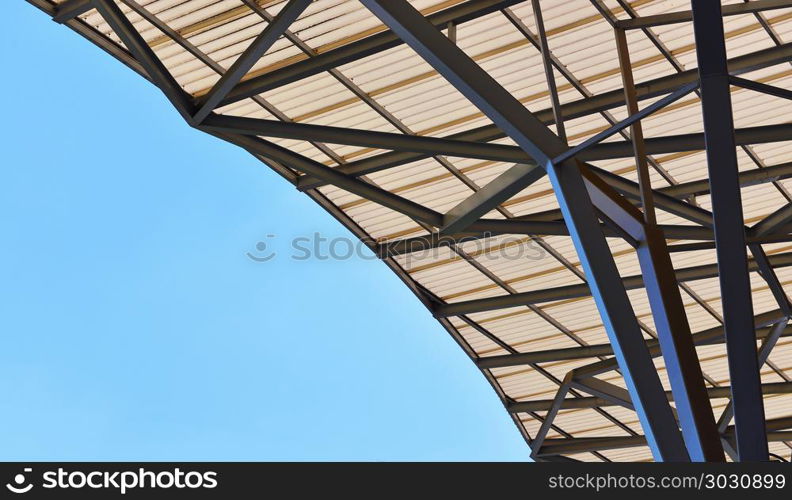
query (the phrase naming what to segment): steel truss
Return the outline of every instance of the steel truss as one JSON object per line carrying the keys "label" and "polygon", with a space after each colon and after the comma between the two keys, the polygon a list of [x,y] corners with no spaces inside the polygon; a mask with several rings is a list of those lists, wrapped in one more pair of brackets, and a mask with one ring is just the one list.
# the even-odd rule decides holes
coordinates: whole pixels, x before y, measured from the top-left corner
{"label": "steel truss", "polygon": [[[273,17],[254,0],[241,0],[268,23],[266,27],[227,71],[133,0],[119,0],[219,74],[220,80],[200,98],[185,93],[114,0],[69,0],[56,7],[45,0],[28,0],[55,19],[82,34],[159,87],[188,124],[243,148],[269,165],[365,239],[366,233],[315,188],[333,185],[409,217],[431,232],[431,236],[367,243],[408,285],[469,354],[499,394],[516,423],[522,413],[543,420],[538,434],[526,437],[537,460],[554,460],[568,454],[605,450],[648,445],[657,461],[723,461],[725,451],[735,460],[768,460],[767,441],[792,441],[792,417],[765,421],[762,394],[792,393],[792,382],[762,384],[758,373],[779,338],[792,335],[792,307],[774,270],[792,265],[792,253],[766,255],[761,244],[791,240],[792,203],[747,228],[743,225],[739,188],[792,177],[792,164],[759,167],[751,171],[737,172],[735,147],[792,139],[792,125],[779,125],[734,129],[728,87],[735,86],[791,100],[790,91],[738,76],[792,60],[792,44],[783,44],[727,60],[721,17],[791,7],[791,1],[761,0],[721,8],[718,1],[692,1],[692,10],[639,18],[622,0],[618,0],[631,19],[616,19],[599,0],[591,1],[613,28],[624,89],[593,95],[557,60],[548,46],[539,0],[531,0],[538,30],[535,35],[508,8],[520,1],[470,0],[425,17],[404,0],[359,0],[390,29],[317,55],[288,28],[310,4],[310,0],[291,0]],[[493,275],[489,276],[508,294],[448,304],[411,280],[393,259],[398,255],[445,245],[473,263],[456,243],[462,238],[485,238],[497,234],[550,235],[570,235],[584,269],[584,275],[557,255],[560,262],[584,279],[584,283],[520,294]],[[404,44],[408,45],[489,118],[492,124],[443,137],[417,136],[337,70],[341,66]],[[552,107],[532,114],[454,43],[455,26],[499,11],[540,51]],[[593,296],[611,343],[588,346],[548,316],[546,320],[578,343],[579,347],[520,353],[468,317],[472,313],[524,306],[541,315],[536,303]],[[259,95],[326,71],[402,132],[388,133],[292,122]],[[374,185],[363,176],[431,157],[474,190],[470,196],[443,214]],[[651,33],[650,27],[691,21],[695,29],[699,68],[635,84],[625,32],[643,29],[670,62],[672,57]],[[704,133],[644,138],[640,121],[693,93],[701,98]],[[680,289],[697,299],[684,283],[714,277],[720,278],[724,314],[723,325],[691,334]],[[529,365],[559,386],[554,400],[512,401],[502,392],[490,369]],[[709,178],[655,189],[650,185],[650,167],[669,178],[651,155],[706,149]],[[621,438],[574,438],[554,423],[559,410],[592,407],[632,435]],[[561,209],[513,218],[501,204],[546,174],[549,178]],[[720,343],[727,347],[732,386],[706,387],[695,346]],[[267,50],[283,35],[309,57],[260,76],[243,78]],[[514,163],[511,168],[481,188],[442,158],[446,156]],[[450,323],[448,317],[457,317],[508,351],[506,355],[478,357]],[[597,114],[606,118],[611,126],[570,148],[563,121]],[[620,277],[605,238],[622,238],[636,249],[642,275]],[[625,291],[644,287],[649,298],[657,334],[647,342]],[[754,316],[748,272],[759,272],[778,303],[778,310]],[[272,143],[264,137],[310,141],[339,165],[333,168]],[[716,248],[718,264],[674,269],[670,256],[672,252]],[[279,119],[275,121],[218,114],[218,108],[250,98]],[[125,50],[99,35],[77,17],[95,7],[123,42]],[[611,158],[635,158],[638,183],[586,163]],[[389,150],[360,160],[345,162],[323,143]],[[637,413],[644,434],[640,436],[604,410],[616,405]],[[592,359],[559,380],[541,366],[544,362]],[[561,104],[554,73],[558,72],[584,96]],[[663,356],[672,391],[664,391],[651,358]],[[686,225],[657,225],[656,209],[688,220]],[[716,422],[709,399],[728,397],[732,400]],[[692,201],[698,194],[712,195],[713,212],[702,209]],[[600,377],[617,369],[624,379],[626,390]],[[629,117],[617,122],[609,112],[624,105]],[[668,245],[667,239],[700,240],[695,243]],[[508,136],[516,146],[493,143]],[[641,109],[638,103],[649,98],[660,98]],[[484,217],[497,209],[505,219]],[[565,438],[546,438],[551,428]],[[602,142],[618,134],[623,140]]]}

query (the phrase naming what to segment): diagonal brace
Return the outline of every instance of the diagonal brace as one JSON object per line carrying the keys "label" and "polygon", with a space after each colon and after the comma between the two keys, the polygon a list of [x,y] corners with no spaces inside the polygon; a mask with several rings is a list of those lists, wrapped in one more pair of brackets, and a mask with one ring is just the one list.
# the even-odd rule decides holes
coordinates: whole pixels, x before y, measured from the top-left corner
{"label": "diagonal brace", "polygon": [[194,123],[201,123],[239,82],[252,67],[277,40],[310,4],[312,0],[290,0],[277,15],[234,62],[215,84],[209,92],[199,102],[199,108],[193,117]]}

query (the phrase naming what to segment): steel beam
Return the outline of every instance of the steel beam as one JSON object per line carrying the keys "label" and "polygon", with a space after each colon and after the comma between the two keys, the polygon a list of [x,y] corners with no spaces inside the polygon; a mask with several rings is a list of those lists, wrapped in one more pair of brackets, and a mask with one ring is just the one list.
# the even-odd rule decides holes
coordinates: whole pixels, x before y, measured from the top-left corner
{"label": "steel beam", "polygon": [[194,123],[201,123],[217,106],[220,102],[241,80],[254,65],[311,3],[311,0],[290,0],[279,12],[272,22],[268,23],[264,29],[249,45],[214,85],[206,95],[199,99],[197,105],[198,109],[193,116]]}
{"label": "steel beam", "polygon": [[[560,406],[560,410],[575,409],[587,409],[600,407],[619,406],[625,406],[609,398],[593,396],[591,397],[567,398],[563,400]],[[543,399],[541,400],[520,401],[508,404],[507,409],[510,413],[544,412],[549,410],[553,401],[549,399]],[[792,394],[792,382],[777,382],[762,384],[762,392],[764,395],[787,394]],[[707,396],[711,399],[717,399],[730,397],[731,386],[707,387]],[[673,394],[669,391],[665,391],[669,401],[673,401]],[[725,431],[728,426],[728,421],[722,430]]]}
{"label": "steel beam", "polygon": [[[538,460],[553,455],[573,454],[640,447],[648,445],[644,436],[626,436],[624,437],[595,437],[573,438],[562,438],[546,439],[543,445],[542,453],[537,455]],[[792,431],[772,431],[767,433],[768,441],[775,442],[792,441]],[[734,435],[731,427],[726,436],[730,438]]]}
{"label": "steel beam", "polygon": [[604,399],[613,405],[619,406],[635,411],[629,394],[627,390],[615,384],[599,379],[593,377],[583,378],[572,378],[572,387],[592,395],[599,399]]}
{"label": "steel beam", "polygon": [[[459,243],[490,237],[494,235],[512,234],[521,235],[549,235],[570,236],[569,229],[563,221],[554,221],[534,220],[530,218],[517,218],[513,219],[481,219],[468,226],[468,231],[456,234],[444,235],[433,233],[420,236],[378,243],[375,252],[380,256],[394,256],[446,246],[454,242]],[[714,236],[711,229],[701,227],[687,226],[661,225],[660,227],[668,238],[687,240],[703,240],[710,243]],[[605,236],[623,238],[623,232],[618,232],[608,225],[600,224],[599,227]],[[786,241],[792,239],[791,235],[770,235],[762,239],[769,242]]]}
{"label": "steel beam", "polygon": [[[554,163],[561,164],[566,160],[575,157],[579,159],[583,159],[584,151],[590,149],[595,145],[622,131],[663,108],[677,101],[695,90],[698,86],[698,82],[695,81],[684,85],[665,96],[633,114],[589,138],[577,145],[565,151],[553,159]],[[631,145],[633,141],[628,141]]]}
{"label": "steel beam", "polygon": [[[631,19],[617,20],[616,25],[622,29],[643,29],[677,23],[689,22],[693,20],[693,15],[692,11],[679,11],[655,15],[638,17]],[[753,13],[776,9],[792,7],[792,1],[788,0],[754,0],[750,2],[725,5],[722,8],[722,16],[729,16]]]}
{"label": "steel beam", "polygon": [[[467,132],[440,138],[363,130],[232,116],[216,115],[207,117],[199,128],[219,132],[324,142],[382,149],[398,150],[398,153],[386,153],[372,158],[392,156],[400,158],[396,163],[387,162],[387,169],[402,164],[402,159],[431,154],[507,162],[530,163],[534,160],[519,147],[478,141],[493,140],[491,136],[472,135]],[[646,154],[704,149],[704,134],[686,134],[684,135],[645,139]],[[792,125],[773,125],[738,130],[736,134],[738,142],[748,144],[783,141],[792,139]],[[590,161],[633,156],[632,142],[618,141],[595,145],[580,154],[580,159]],[[339,172],[353,176],[357,176],[378,171],[357,167],[369,163],[368,159],[362,163],[352,162],[338,168]],[[323,185],[316,178],[307,177],[299,182],[302,190]],[[750,176],[767,178],[774,175],[788,176],[792,168],[786,163],[785,173],[776,174],[769,171],[763,175],[758,171]],[[676,196],[685,189],[684,184],[660,189]],[[708,182],[697,186],[694,190],[708,190]]]}
{"label": "steel beam", "polygon": [[[396,256],[419,251],[424,251],[448,245],[453,242],[471,241],[490,237],[494,235],[511,234],[536,235],[550,235],[569,236],[570,233],[564,221],[557,221],[537,220],[530,218],[498,219],[481,219],[471,224],[465,232],[449,235],[442,235],[435,233],[409,238],[379,242],[375,251],[379,256]],[[714,237],[711,229],[701,227],[680,225],[660,225],[667,238],[686,240],[702,240],[709,244]],[[764,242],[792,241],[792,235],[769,235],[759,240]],[[600,224],[599,226],[605,236],[623,238],[623,232],[618,232],[608,225]],[[685,251],[682,245],[677,245],[669,249],[680,247],[677,251]]]}
{"label": "steel beam", "polygon": [[[760,367],[766,363],[771,353],[777,342],[784,334],[787,329],[789,319],[785,318],[770,328],[768,335],[763,340],[758,356],[758,362]],[[734,415],[733,410],[734,410],[732,402],[730,400],[720,417],[718,423],[719,432],[724,432],[730,423]],[[767,394],[764,390],[763,384],[763,394]]]}
{"label": "steel beam", "polygon": [[[482,357],[476,360],[477,366],[482,369],[502,368],[527,365],[533,363],[542,363],[608,356],[613,354],[613,349],[609,343],[577,347]],[[780,310],[776,310],[760,314],[754,319],[757,339],[765,339],[773,335],[773,331],[770,326],[785,318],[784,314]],[[725,342],[722,325],[721,325],[692,334],[694,345],[705,345],[720,344]],[[657,338],[645,341],[651,356],[656,357],[662,353]],[[616,369],[617,365],[612,357],[607,360],[609,364],[602,373]],[[792,336],[792,326],[787,326],[780,335],[783,337]]]}
{"label": "steel beam", "polygon": [[[549,51],[548,55],[553,68],[577,91],[584,97],[591,97],[593,94],[582,81],[575,77],[569,69],[556,57]],[[523,21],[508,8],[502,11],[504,15],[515,28],[538,50],[542,51],[542,43],[538,36],[533,34]],[[673,183],[673,179],[669,175],[654,159],[648,158],[649,164],[666,180]],[[611,125],[618,122],[611,113],[607,111],[598,113]],[[559,110],[553,109],[554,117],[561,117],[559,121],[563,122],[559,103]],[[623,130],[620,134],[624,139],[631,139]],[[558,126],[559,119],[555,119],[556,129]],[[629,14],[629,7],[627,11]]]}
{"label": "steel beam", "polygon": [[537,458],[542,458],[546,456],[583,453],[593,451],[603,451],[617,449],[633,448],[648,445],[645,436],[625,436],[623,437],[589,437],[567,438],[559,438],[549,439],[545,441],[542,452]]}
{"label": "steel beam", "polygon": [[792,100],[792,91],[782,88],[734,76],[729,79],[731,84],[742,88],[789,100]]}
{"label": "steel beam", "polygon": [[[371,148],[395,150],[497,161],[535,163],[531,157],[518,147],[514,146],[426,136],[421,136],[319,125],[223,115],[214,115],[206,118],[199,128],[225,133],[232,133],[299,140],[311,140],[330,143]],[[339,171],[344,171],[344,167],[339,167]]]}
{"label": "steel beam", "polygon": [[[739,172],[739,182],[741,187],[745,187],[791,178],[792,176],[792,162],[744,171]],[[684,198],[690,196],[704,195],[709,193],[709,178],[681,183],[673,186],[663,187],[656,190],[657,191],[666,194],[675,198]]]}
{"label": "steel beam", "polygon": [[589,184],[598,186],[599,190],[589,191],[596,205],[628,232],[637,241],[637,252],[643,279],[671,385],[677,401],[676,408],[680,424],[691,461],[723,461],[724,457],[711,406],[705,392],[704,380],[695,348],[691,336],[690,328],[663,233],[654,225],[645,223],[641,213],[630,204],[607,191],[611,187],[586,168],[583,176]]}
{"label": "steel beam", "polygon": [[535,459],[539,454],[544,442],[556,416],[571,389],[571,384],[574,374],[570,371],[565,377],[560,385],[555,397],[552,401],[531,443],[531,457]]}
{"label": "steel beam", "polygon": [[[715,241],[702,241],[702,242],[682,244],[675,244],[668,247],[670,252],[680,252],[704,250],[715,249]],[[762,237],[748,237],[746,241],[749,245],[749,248],[754,244],[779,243],[792,241],[792,234],[786,234],[781,233],[777,234],[773,234]],[[763,272],[760,267],[757,271],[761,274]]]}
{"label": "steel beam", "polygon": [[[651,190],[657,206],[665,211],[679,216],[707,227],[711,227],[713,223],[711,213],[693,205],[682,202],[681,198],[709,194],[709,178],[659,188]],[[792,162],[739,172],[739,182],[741,187],[745,187],[782,180],[792,177]],[[640,200],[640,189],[638,184],[628,179],[596,167],[591,167],[603,180],[627,197],[636,200]],[[561,218],[561,210],[553,210],[531,215],[532,219],[552,221]],[[765,236],[784,229],[784,223],[780,222],[763,231]],[[748,242],[761,242],[761,236],[755,236],[752,229]],[[780,212],[774,217],[782,216]]]}
{"label": "steel beam", "polygon": [[[366,182],[346,176],[335,169],[329,167],[270,142],[257,137],[219,134],[215,132],[210,133],[239,146],[254,154],[266,157],[289,166],[306,174],[324,179],[328,183],[432,226],[441,228],[443,221],[443,215],[435,211]],[[568,234],[566,226],[560,223],[497,219],[482,219],[470,225],[469,229],[483,236],[497,234]],[[706,229],[700,230],[696,228],[680,226],[680,238],[712,238]],[[381,256],[390,256],[386,249]],[[448,235],[458,240],[459,235]],[[669,231],[674,231],[674,227],[669,227]]]}
{"label": "steel beam", "polygon": [[[509,295],[490,297],[450,303],[436,306],[433,313],[437,317],[444,317],[475,313],[526,305],[592,296],[592,292],[588,288],[586,284],[576,284]],[[684,282],[719,277],[719,269],[718,264],[707,264],[688,268],[676,269],[675,273],[677,282]],[[792,252],[768,256],[769,262],[775,268],[787,267],[792,266]],[[623,286],[629,290],[644,287],[644,275],[633,275],[622,278]],[[751,271],[758,271],[758,266],[754,260],[750,260],[747,268]]]}
{"label": "steel beam", "polygon": [[[706,227],[711,227],[713,222],[711,213],[698,207],[682,201],[667,194],[662,190],[652,190],[651,195],[655,205],[665,211],[676,215]],[[591,170],[599,176],[604,182],[612,187],[617,191],[634,200],[640,200],[644,197],[640,184],[602,169],[594,167]]]}
{"label": "steel beam", "polygon": [[251,152],[274,160],[304,173],[316,176],[325,180],[329,183],[413,218],[434,226],[439,226],[442,221],[442,215],[430,209],[371,184],[344,175],[329,167],[270,142],[259,138],[246,136],[227,136],[222,138]]}
{"label": "steel beam", "polygon": [[713,411],[706,393],[705,382],[695,348],[680,291],[674,276],[674,270],[663,233],[650,225],[645,228],[645,234],[637,251],[645,286],[667,373],[674,395],[678,417],[688,451],[693,461],[724,461],[724,454],[715,423]]}
{"label": "steel beam", "polygon": [[[530,445],[532,458],[536,459],[542,451],[542,447],[548,432],[553,426],[558,412],[568,400],[566,396],[571,393],[577,396],[579,394],[572,389],[578,389],[606,400],[610,403],[634,410],[628,391],[611,383],[592,378],[582,380],[575,376],[575,371],[571,370],[564,378],[559,385],[556,395],[547,408],[542,423]],[[588,399],[575,397],[574,399]]]}
{"label": "steel beam", "polygon": [[[556,84],[551,53],[549,47],[544,24],[542,11],[539,0],[531,0],[532,9],[537,30],[539,48],[542,58],[546,81],[551,101],[556,133],[563,142],[567,144],[567,138],[562,115],[560,109],[561,106]],[[505,9],[504,12],[508,19],[512,19],[506,11],[509,9]]]}
{"label": "steel beam", "polygon": [[[705,149],[705,135],[700,133],[648,138],[645,141],[647,154],[659,154],[690,151],[696,151]],[[792,138],[792,125],[785,124],[742,128],[734,131],[735,145],[748,145],[788,141]],[[632,156],[631,143],[614,141],[597,145],[590,150],[580,155],[580,159],[588,161],[623,158]]]}
{"label": "steel beam", "polygon": [[601,178],[592,172],[590,166],[578,162],[577,166],[580,171],[584,184],[593,204],[611,225],[622,232],[635,248],[644,236],[644,225],[641,212],[625,198],[617,193],[614,189]]}
{"label": "steel beam", "polygon": [[728,362],[732,385],[732,399],[735,411],[736,435],[736,447],[741,461],[762,461],[767,459],[768,451],[764,420],[764,411],[760,388],[761,384],[753,325],[753,313],[737,162],[723,23],[719,0],[692,1],[693,23],[699,72],[701,83],[701,96],[707,161],[710,180],[722,306],[726,333]]}
{"label": "steel beam", "polygon": [[[554,439],[545,440],[542,455],[561,454],[571,454],[605,450],[647,446],[645,436],[627,436],[625,437],[597,437]],[[780,418],[767,420],[768,440],[775,441],[787,441],[792,440],[792,432],[784,430],[792,427],[792,417],[784,417]],[[734,427],[729,427],[723,435],[730,439],[734,434]],[[765,457],[765,461],[769,458]]]}
{"label": "steel beam", "polygon": [[95,0],[97,9],[101,15],[123,42],[126,47],[145,69],[153,83],[157,85],[185,120],[190,121],[192,116],[193,104],[191,97],[184,91],[118,6],[113,0]]}
{"label": "steel beam", "polygon": [[[630,139],[633,145],[641,204],[645,222],[652,225],[656,224],[656,216],[654,206],[654,196],[652,191],[642,125],[639,120],[630,127]],[[618,28],[614,30],[620,69],[625,96],[625,101],[628,114],[632,115],[638,113],[638,103],[635,92],[635,85],[630,54],[625,31]]]}
{"label": "steel beam", "polygon": [[763,236],[774,232],[780,228],[792,222],[792,203],[790,203],[777,210],[752,226],[749,232],[751,236]]}
{"label": "steel beam", "polygon": [[[611,371],[615,370],[619,367],[613,358],[602,360],[583,366],[576,368],[577,372],[582,376],[592,377]],[[659,345],[656,349],[653,344],[650,348],[650,353],[652,356],[656,356],[660,355]],[[761,326],[756,323],[756,317],[755,319],[755,328]],[[699,346],[699,339],[697,336],[696,343]],[[718,337],[724,341],[726,341],[725,337]],[[721,334],[724,332],[720,329]],[[706,343],[702,339],[702,343]]]}
{"label": "steel beam", "polygon": [[57,23],[62,24],[74,19],[90,10],[94,8],[94,0],[66,0],[58,5],[56,12],[52,19]]}
{"label": "steel beam", "polygon": [[[338,168],[343,173],[353,176],[359,176],[373,173],[428,158],[429,153],[412,152],[412,150],[421,148],[421,144],[429,145],[427,136],[419,136],[406,143],[411,147],[400,148],[407,151],[400,151],[385,153],[348,163]],[[523,152],[517,152],[513,146],[499,145],[500,149],[496,150],[495,145],[484,143],[504,137],[502,133],[486,126],[436,139],[470,142],[483,141],[482,147],[468,151],[467,156],[497,161],[524,162],[531,157]],[[686,134],[644,138],[645,154],[650,155],[701,150],[705,149],[705,138],[703,133]],[[735,134],[736,145],[747,145],[789,141],[792,137],[792,124],[779,124],[736,129]],[[579,153],[577,157],[582,161],[595,161],[630,157],[634,155],[633,145],[631,141],[614,141],[594,145]],[[323,182],[307,177],[300,182],[298,189],[304,190],[321,186]],[[456,149],[447,151],[450,156],[460,155],[462,152]],[[443,147],[460,147],[458,143],[447,144]],[[552,120],[544,123],[552,124]],[[482,155],[487,153],[487,159]]]}
{"label": "steel beam", "polygon": [[466,230],[469,226],[502,203],[530,185],[542,178],[545,174],[545,170],[533,162],[529,164],[516,164],[492,181],[456,205],[444,215],[441,234],[446,235],[460,233]]}
{"label": "steel beam", "polygon": [[[306,78],[397,46],[402,43],[392,31],[386,31],[332,50],[313,58],[284,67],[246,81],[237,86],[220,105],[224,105],[290,84]],[[457,25],[518,3],[522,0],[480,0],[467,2],[426,17],[436,26],[442,27],[451,22]],[[730,62],[730,68],[735,74],[782,63],[792,55],[792,45],[787,44],[739,57]],[[671,89],[694,80],[696,69],[638,85],[637,88],[639,100],[651,96],[646,93],[651,87],[658,87],[659,93],[667,92]],[[623,92],[619,90],[597,96],[596,100],[604,104],[605,100],[620,96]],[[563,116],[568,119],[576,115],[567,115],[575,106],[567,106]],[[609,103],[604,110],[624,104]]]}
{"label": "steel beam", "polygon": [[[728,63],[730,73],[734,75],[750,72],[792,60],[792,42],[730,59]],[[561,106],[561,114],[565,120],[587,116],[625,105],[623,90],[618,89],[568,103]],[[362,175],[420,160],[430,156],[417,153],[388,153],[350,163],[342,168],[345,174]],[[636,99],[641,100],[666,94],[683,85],[697,81],[698,73],[696,68],[636,84]],[[656,154],[704,149],[704,134],[684,134],[686,135],[646,139],[647,154]],[[737,144],[748,144],[789,140],[792,135],[792,126],[788,125],[754,127],[736,131]],[[599,144],[590,149],[588,154],[581,155],[579,159],[586,161],[633,156],[632,142]],[[493,124],[452,135],[446,138],[474,141],[490,141],[505,137],[505,133]],[[553,109],[538,111],[535,116],[545,124],[553,124]],[[302,190],[318,186],[316,180],[304,179],[299,186]]]}
{"label": "steel beam", "polygon": [[603,234],[600,230],[580,172],[572,161],[558,166],[551,161],[567,149],[561,140],[473,61],[404,0],[361,0],[365,5],[532,157],[546,168],[605,325],[613,344],[633,402],[656,459],[667,461],[689,461],[688,455],[670,407],[662,392],[662,387],[642,338],[640,329]]}
{"label": "steel beam", "polygon": [[749,243],[748,245],[757,265],[757,269],[759,273],[768,285],[777,303],[782,311],[788,316],[792,317],[792,306],[776,273],[769,261],[769,259],[760,243]]}

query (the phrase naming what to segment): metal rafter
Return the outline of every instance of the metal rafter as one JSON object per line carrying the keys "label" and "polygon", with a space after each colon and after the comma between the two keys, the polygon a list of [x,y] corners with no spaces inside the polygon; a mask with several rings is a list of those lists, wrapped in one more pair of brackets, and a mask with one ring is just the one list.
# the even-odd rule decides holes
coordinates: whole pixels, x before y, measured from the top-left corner
{"label": "metal rafter", "polygon": [[[693,12],[689,10],[647,16],[643,16],[625,20],[618,20],[616,23],[619,28],[628,30],[631,29],[642,29],[671,24],[690,22],[693,20]],[[753,0],[753,1],[741,4],[733,4],[722,6],[722,16],[731,16],[750,13],[756,13],[769,10],[792,7],[792,1],[788,0]]]}
{"label": "metal rafter", "polygon": [[[586,285],[567,285],[559,287],[520,293],[515,295],[490,297],[450,303],[436,308],[434,314],[438,317],[443,317],[495,310],[529,304],[532,304],[592,296]],[[718,264],[707,264],[675,270],[677,283],[719,277]],[[775,268],[779,268],[792,266],[792,253],[784,253],[768,256],[769,262]],[[634,275],[622,278],[623,285],[627,289],[637,289],[644,286],[644,275]],[[758,271],[758,266],[753,259],[748,262],[748,271]]]}
{"label": "metal rafter", "polygon": [[[614,353],[611,344],[598,344],[587,346],[557,349],[502,355],[479,357],[476,362],[479,367],[489,369],[519,366],[531,363],[539,363],[552,362],[609,356]],[[785,318],[783,311],[776,310],[758,315],[754,318],[757,339],[764,339],[772,335],[769,325],[774,325]],[[692,334],[695,345],[702,345],[721,344],[725,342],[723,325],[721,325]],[[659,343],[656,339],[646,341],[650,354],[654,357],[661,355]],[[597,373],[603,373],[617,368],[614,358],[609,358],[606,363],[600,366],[604,370]],[[781,332],[781,337],[792,336],[792,327],[788,326]]]}

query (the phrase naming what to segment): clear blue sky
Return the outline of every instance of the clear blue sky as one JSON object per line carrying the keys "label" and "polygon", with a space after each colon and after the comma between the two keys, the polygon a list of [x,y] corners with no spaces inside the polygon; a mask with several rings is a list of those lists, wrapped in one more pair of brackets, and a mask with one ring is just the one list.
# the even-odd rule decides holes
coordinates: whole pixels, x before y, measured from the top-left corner
{"label": "clear blue sky", "polygon": [[[331,216],[245,152],[188,128],[155,88],[93,45],[21,0],[7,2],[0,38],[4,75],[0,87],[4,100],[0,178],[0,335],[0,460],[526,460],[529,451],[491,389],[457,345],[390,270],[374,259],[292,261],[289,257],[289,239],[318,232],[329,238],[351,236]],[[280,254],[264,264],[246,258],[263,239]]]}

